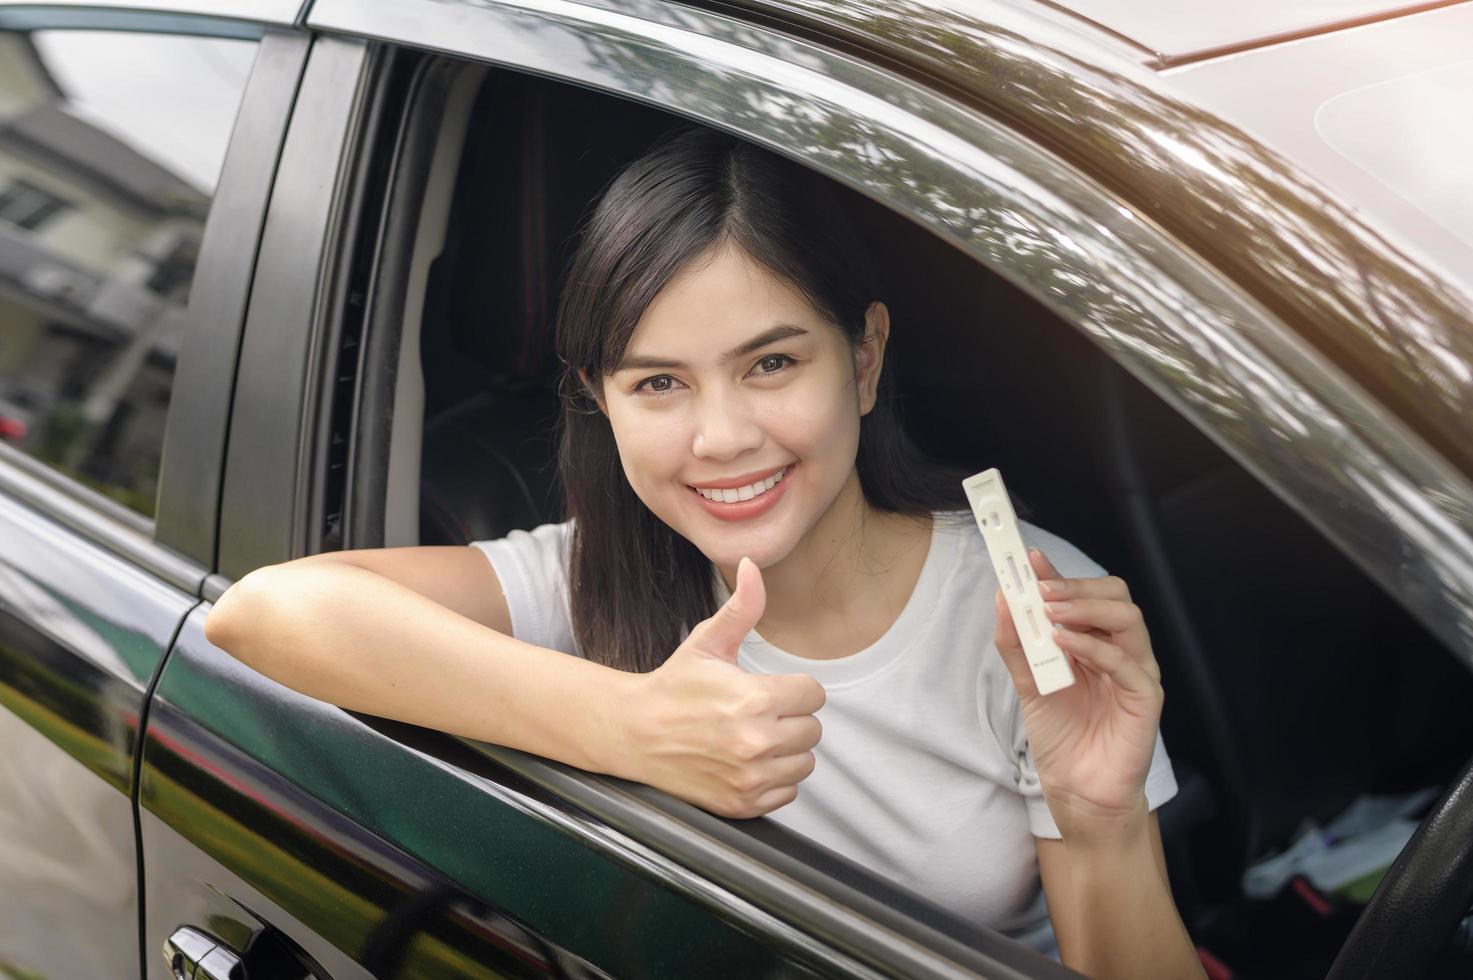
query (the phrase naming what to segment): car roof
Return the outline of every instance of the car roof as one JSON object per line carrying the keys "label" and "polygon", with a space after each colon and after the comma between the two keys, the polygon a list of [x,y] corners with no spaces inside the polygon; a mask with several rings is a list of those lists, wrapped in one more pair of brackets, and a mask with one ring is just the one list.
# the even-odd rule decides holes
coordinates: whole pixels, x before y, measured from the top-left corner
{"label": "car roof", "polygon": [[1032,0],[1070,14],[1144,48],[1162,62],[1199,58],[1297,37],[1315,35],[1425,9],[1439,4],[1390,0],[1319,0],[1310,4],[1287,3],[1282,0],[1239,0],[1230,4],[1198,4],[1156,0]]}
{"label": "car roof", "polygon": [[1284,44],[1269,45],[1167,69],[1160,74],[1169,89],[1185,100],[1235,125],[1316,179],[1333,195],[1370,220],[1394,244],[1468,287],[1473,283],[1473,140],[1462,121],[1473,94],[1473,55],[1466,42],[1473,37],[1473,3],[1460,3]]}

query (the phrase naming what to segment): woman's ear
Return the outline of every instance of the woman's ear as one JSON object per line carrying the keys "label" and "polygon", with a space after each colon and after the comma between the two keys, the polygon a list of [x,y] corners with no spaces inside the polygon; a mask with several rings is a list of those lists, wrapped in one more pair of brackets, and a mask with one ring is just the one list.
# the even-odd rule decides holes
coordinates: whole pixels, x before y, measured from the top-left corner
{"label": "woman's ear", "polygon": [[883,364],[884,354],[890,330],[889,310],[882,301],[873,301],[866,311],[865,334],[856,351],[856,383],[859,396],[860,416],[867,414],[873,409],[877,396],[877,388]]}
{"label": "woman's ear", "polygon": [[579,368],[577,372],[580,382],[586,391],[595,401],[600,411],[607,417],[607,408],[602,393],[602,385],[591,382],[586,369]]}

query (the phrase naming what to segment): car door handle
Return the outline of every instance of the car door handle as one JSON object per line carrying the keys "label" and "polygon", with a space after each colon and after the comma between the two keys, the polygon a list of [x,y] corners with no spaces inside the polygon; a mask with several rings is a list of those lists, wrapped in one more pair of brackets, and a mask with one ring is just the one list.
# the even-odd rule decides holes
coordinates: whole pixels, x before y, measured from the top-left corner
{"label": "car door handle", "polygon": [[173,980],[244,980],[240,957],[233,951],[205,933],[190,926],[181,926],[164,943],[163,954]]}

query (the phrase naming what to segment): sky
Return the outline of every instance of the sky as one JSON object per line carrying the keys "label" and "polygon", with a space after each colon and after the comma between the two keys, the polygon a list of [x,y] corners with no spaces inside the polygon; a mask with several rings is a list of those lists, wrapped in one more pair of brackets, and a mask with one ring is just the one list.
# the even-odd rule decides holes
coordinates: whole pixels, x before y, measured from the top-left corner
{"label": "sky", "polygon": [[33,32],[32,39],[46,65],[69,98],[68,112],[110,133],[207,194],[213,193],[235,116],[257,45],[253,41],[134,33],[53,30]]}

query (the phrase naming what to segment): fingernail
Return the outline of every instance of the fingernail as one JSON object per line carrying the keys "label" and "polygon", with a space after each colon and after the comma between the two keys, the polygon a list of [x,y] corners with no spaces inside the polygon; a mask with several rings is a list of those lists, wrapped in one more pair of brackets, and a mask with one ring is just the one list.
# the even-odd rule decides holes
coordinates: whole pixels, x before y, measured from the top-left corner
{"label": "fingernail", "polygon": [[1054,580],[1040,580],[1039,585],[1042,591],[1046,594],[1057,594],[1062,592],[1062,584]]}
{"label": "fingernail", "polygon": [[1069,611],[1072,607],[1071,603],[1067,601],[1050,601],[1045,603],[1046,611],[1052,614],[1061,614]]}

